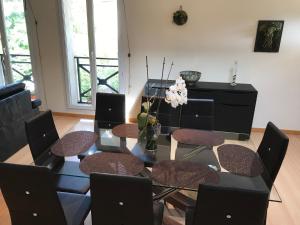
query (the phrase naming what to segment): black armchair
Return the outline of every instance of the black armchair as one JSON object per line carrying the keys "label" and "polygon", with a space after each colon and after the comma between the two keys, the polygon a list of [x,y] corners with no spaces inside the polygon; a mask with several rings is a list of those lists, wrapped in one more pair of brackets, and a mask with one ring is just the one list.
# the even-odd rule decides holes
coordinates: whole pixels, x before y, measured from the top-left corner
{"label": "black armchair", "polygon": [[31,94],[29,90],[25,90],[25,83],[15,83],[0,88],[0,149],[0,162],[7,159],[27,144],[24,122],[38,114],[39,112],[38,106],[41,104],[40,100],[31,101]]}

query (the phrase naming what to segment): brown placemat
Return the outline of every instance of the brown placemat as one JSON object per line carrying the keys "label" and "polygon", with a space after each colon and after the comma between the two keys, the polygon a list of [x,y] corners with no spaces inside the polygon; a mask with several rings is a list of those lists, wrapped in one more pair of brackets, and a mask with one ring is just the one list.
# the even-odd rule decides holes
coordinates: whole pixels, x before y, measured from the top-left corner
{"label": "brown placemat", "polygon": [[136,124],[123,124],[116,126],[112,129],[112,133],[116,136],[118,137],[129,138],[138,138],[139,131],[138,129],[138,125]]}
{"label": "brown placemat", "polygon": [[252,177],[260,175],[263,171],[263,165],[259,157],[255,152],[248,148],[240,145],[230,144],[226,144],[221,146],[217,148],[217,150],[221,166],[228,171],[235,174]]}
{"label": "brown placemat", "polygon": [[86,151],[95,143],[98,138],[98,136],[96,133],[88,131],[76,131],[67,134],[57,141],[51,148],[51,152],[56,155],[64,157],[65,156],[75,156]]}
{"label": "brown placemat", "polygon": [[87,174],[94,173],[92,172],[101,173],[105,173],[123,175],[136,175],[141,172],[144,168],[144,163],[133,155],[121,153],[114,153],[102,152],[98,153],[88,156],[81,161],[80,166],[81,171]]}
{"label": "brown placemat", "polygon": [[216,172],[208,167],[199,163],[184,161],[178,161],[166,160],[158,163],[153,166],[152,173],[152,178],[156,181],[162,185],[165,185],[173,187],[178,187],[196,189],[198,188],[199,184],[206,183],[214,183],[214,184],[219,182],[219,176]]}
{"label": "brown placemat", "polygon": [[172,134],[175,140],[176,140],[180,143],[186,144],[197,145],[218,146],[224,143],[224,137],[222,134],[212,131],[207,131],[192,129],[176,129]]}

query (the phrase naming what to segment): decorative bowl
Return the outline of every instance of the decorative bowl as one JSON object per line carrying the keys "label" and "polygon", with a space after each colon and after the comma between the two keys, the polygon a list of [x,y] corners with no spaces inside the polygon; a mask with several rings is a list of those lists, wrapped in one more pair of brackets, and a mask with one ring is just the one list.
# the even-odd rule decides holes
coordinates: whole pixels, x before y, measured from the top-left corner
{"label": "decorative bowl", "polygon": [[201,75],[201,72],[195,71],[182,71],[180,72],[180,76],[181,76],[184,81],[185,79],[185,81],[188,86],[192,86],[196,84],[196,82],[200,79]]}

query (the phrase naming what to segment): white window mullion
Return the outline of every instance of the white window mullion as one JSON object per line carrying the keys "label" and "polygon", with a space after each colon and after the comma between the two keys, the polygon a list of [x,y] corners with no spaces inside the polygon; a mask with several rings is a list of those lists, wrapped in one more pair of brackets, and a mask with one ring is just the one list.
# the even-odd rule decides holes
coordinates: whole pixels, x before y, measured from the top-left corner
{"label": "white window mullion", "polygon": [[38,26],[34,13],[31,7],[29,7],[30,2],[27,1],[29,0],[24,0],[24,7],[25,17],[27,29],[28,36],[28,40],[30,52],[31,61],[32,69],[32,75],[34,79],[35,83],[35,91],[38,98],[42,100],[42,105],[41,110],[48,110],[47,103],[44,91],[44,86],[42,74],[41,61],[40,56],[39,41],[37,31],[37,26]]}
{"label": "white window mullion", "polygon": [[118,47],[119,69],[119,75],[120,89],[120,93],[128,93],[130,88],[129,88],[131,84],[130,83],[130,57],[129,55],[131,54],[130,50],[129,41],[129,37],[127,27],[127,19],[125,1],[123,0],[117,0],[118,20]]}
{"label": "white window mullion", "polygon": [[4,1],[0,0],[0,31],[2,44],[4,57],[4,66],[3,70],[4,74],[5,83],[8,84],[13,82],[12,74],[12,70],[10,61],[10,57],[8,45],[6,32],[5,28],[5,24],[3,10],[3,2]]}
{"label": "white window mullion", "polygon": [[93,0],[86,0],[87,10],[88,31],[89,43],[89,48],[90,68],[91,82],[92,104],[94,108],[95,106],[96,100],[97,82],[96,53],[96,49],[94,23],[94,11]]}
{"label": "white window mullion", "polygon": [[1,61],[0,63],[0,86],[4,85],[5,83],[4,75],[3,70],[3,66]]}
{"label": "white window mullion", "polygon": [[[66,11],[64,2],[59,0],[58,1],[59,9],[60,33],[62,37],[61,39],[62,41],[62,48],[63,60],[65,76],[66,86],[66,91],[67,95],[66,97],[67,103],[67,107],[72,107],[70,106],[75,105],[75,101],[77,100],[76,95],[77,88],[73,88],[71,84],[71,80],[70,76],[72,63],[70,63],[69,49],[71,49],[72,48],[68,42],[67,40],[66,21],[65,15]],[[71,59],[73,60],[73,54]],[[72,71],[73,72],[76,70]]]}

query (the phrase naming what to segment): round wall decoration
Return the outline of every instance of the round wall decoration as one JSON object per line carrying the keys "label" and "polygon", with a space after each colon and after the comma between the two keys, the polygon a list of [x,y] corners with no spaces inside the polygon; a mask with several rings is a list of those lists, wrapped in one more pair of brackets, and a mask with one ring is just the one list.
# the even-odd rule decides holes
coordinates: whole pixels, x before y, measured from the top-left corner
{"label": "round wall decoration", "polygon": [[188,18],[188,16],[186,12],[182,9],[182,6],[180,6],[180,9],[175,12],[174,11],[173,18],[173,22],[178,25],[183,25],[187,22]]}

